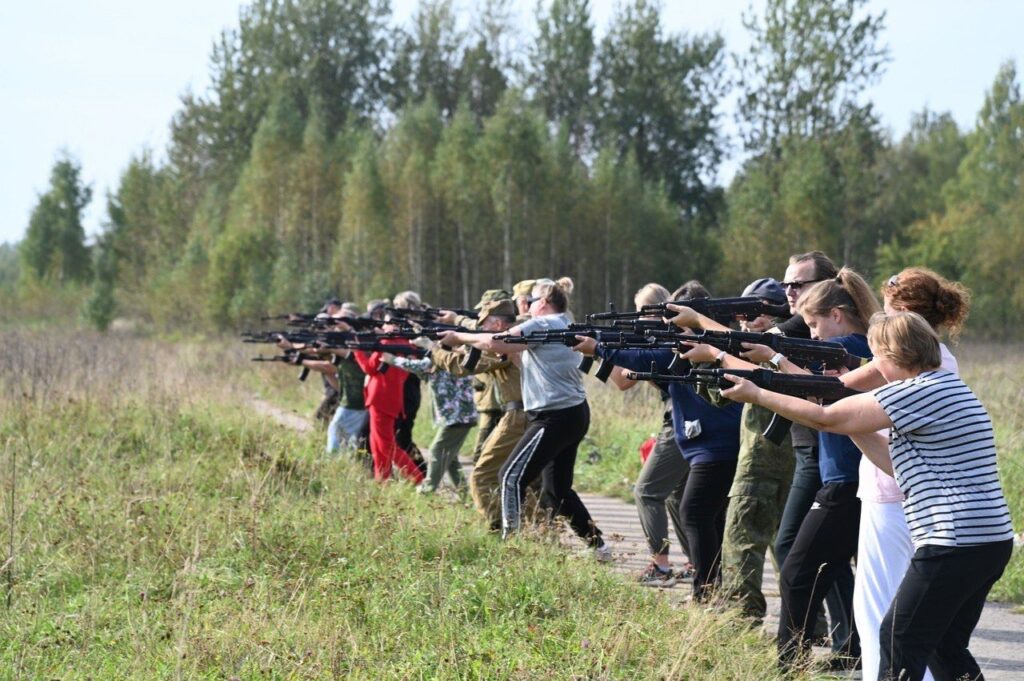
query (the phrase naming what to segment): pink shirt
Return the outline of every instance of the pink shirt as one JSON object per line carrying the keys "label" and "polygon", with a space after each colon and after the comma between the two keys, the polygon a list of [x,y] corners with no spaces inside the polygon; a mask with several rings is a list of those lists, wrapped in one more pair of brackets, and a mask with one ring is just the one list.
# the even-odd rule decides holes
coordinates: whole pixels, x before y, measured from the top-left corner
{"label": "pink shirt", "polygon": [[[862,456],[859,465],[859,478],[858,497],[864,501],[879,503],[892,503],[903,502],[905,498],[893,477],[885,473],[871,462],[866,456]],[[958,362],[945,345],[940,343],[941,360],[941,368],[958,375]],[[878,431],[888,437],[888,429]]]}

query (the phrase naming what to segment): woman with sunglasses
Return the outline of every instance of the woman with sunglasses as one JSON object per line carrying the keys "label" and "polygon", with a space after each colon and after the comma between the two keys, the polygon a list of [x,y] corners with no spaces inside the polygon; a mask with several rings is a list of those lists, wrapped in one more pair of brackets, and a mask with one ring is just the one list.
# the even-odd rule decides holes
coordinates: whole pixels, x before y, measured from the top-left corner
{"label": "woman with sunglasses", "polygon": [[[825,596],[839,575],[847,570],[856,551],[860,504],[857,494],[860,451],[849,437],[819,432],[818,461],[821,486],[801,523],[791,548],[782,565],[780,579],[782,602],[778,640],[780,661],[789,664],[804,656],[810,648],[811,638],[807,629],[816,623]],[[841,343],[851,355],[870,357],[865,335],[871,316],[880,308],[870,288],[856,272],[844,267],[835,278],[816,283],[800,296],[796,306],[813,338]],[[810,373],[773,352],[763,357],[766,346],[753,346],[743,356],[754,362],[767,361],[778,369],[791,373]],[[860,655],[858,639],[854,631],[833,664],[839,668],[855,666]],[[681,308],[674,322],[679,326],[709,325],[689,308]],[[684,356],[699,361],[707,351],[706,346],[698,346]],[[731,358],[724,365],[727,369],[748,366],[742,360]],[[843,606],[852,610],[852,591],[849,602]]]}
{"label": "woman with sunglasses", "polygon": [[[542,504],[554,514],[568,518],[573,529],[594,551],[595,558],[603,563],[611,560],[611,549],[605,543],[588,510],[572,487],[578,446],[589,429],[590,412],[578,367],[578,355],[569,347],[562,345],[532,345],[506,343],[494,334],[467,334],[454,332],[443,337],[444,345],[469,344],[486,351],[518,357],[521,364],[523,401],[528,420],[526,431],[500,470],[503,538],[519,530],[522,504],[527,485],[544,471]],[[535,282],[528,299],[530,319],[510,329],[507,334],[517,336],[535,332],[567,330],[569,326],[568,300],[573,288],[573,281],[567,277],[558,280],[542,279]]]}

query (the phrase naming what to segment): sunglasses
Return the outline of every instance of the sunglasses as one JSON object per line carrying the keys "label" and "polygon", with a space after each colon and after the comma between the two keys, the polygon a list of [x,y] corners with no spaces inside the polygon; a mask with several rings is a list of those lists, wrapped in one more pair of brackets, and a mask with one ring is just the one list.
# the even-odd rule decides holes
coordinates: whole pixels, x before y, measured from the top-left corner
{"label": "sunglasses", "polygon": [[532,305],[533,303],[543,299],[543,297],[527,296],[526,301],[528,305]]}
{"label": "sunglasses", "polygon": [[885,285],[887,288],[891,288],[897,286],[899,282],[898,275],[892,275],[888,280]]}
{"label": "sunglasses", "polygon": [[781,282],[780,284],[784,289],[789,290],[791,289],[798,290],[802,289],[804,286],[822,281],[822,279],[818,279],[814,280],[800,281],[799,280],[788,282]]}

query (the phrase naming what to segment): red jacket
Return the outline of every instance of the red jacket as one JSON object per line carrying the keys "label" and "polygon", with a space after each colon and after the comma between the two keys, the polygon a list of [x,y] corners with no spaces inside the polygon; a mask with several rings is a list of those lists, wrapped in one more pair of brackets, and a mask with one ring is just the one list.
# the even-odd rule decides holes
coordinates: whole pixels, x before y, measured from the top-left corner
{"label": "red jacket", "polygon": [[[385,365],[381,360],[381,352],[368,353],[355,350],[353,357],[368,378],[364,388],[365,407],[396,418],[404,414],[404,384],[408,376],[407,372],[394,366]],[[402,340],[384,339],[381,344],[396,344],[407,345]],[[383,364],[387,369],[382,373],[380,369]]]}

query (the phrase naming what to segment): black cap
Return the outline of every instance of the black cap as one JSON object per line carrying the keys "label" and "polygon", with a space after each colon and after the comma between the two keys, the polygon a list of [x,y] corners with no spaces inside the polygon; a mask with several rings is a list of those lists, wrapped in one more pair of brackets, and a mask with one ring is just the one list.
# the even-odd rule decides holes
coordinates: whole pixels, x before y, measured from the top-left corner
{"label": "black cap", "polygon": [[777,280],[769,277],[759,279],[753,282],[745,288],[741,296],[748,297],[756,297],[777,304],[784,304],[788,301],[784,290]]}

